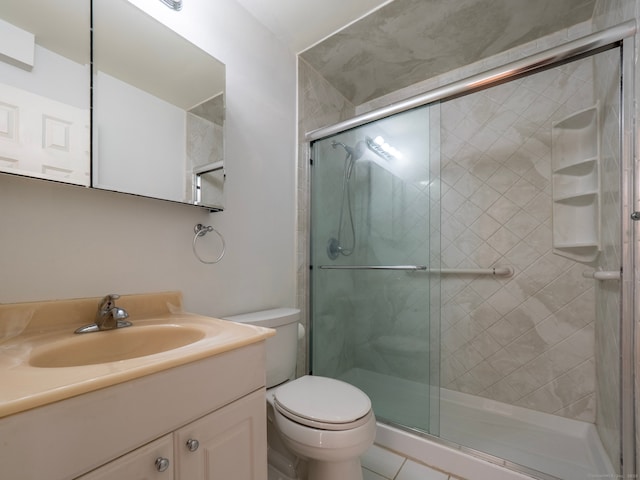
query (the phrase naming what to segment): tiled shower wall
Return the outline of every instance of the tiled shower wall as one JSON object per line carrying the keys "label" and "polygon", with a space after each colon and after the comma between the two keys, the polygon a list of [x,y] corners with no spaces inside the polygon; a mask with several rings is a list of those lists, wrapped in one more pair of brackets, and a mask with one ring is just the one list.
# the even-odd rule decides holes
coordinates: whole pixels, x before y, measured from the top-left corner
{"label": "tiled shower wall", "polygon": [[490,276],[442,277],[442,383],[443,387],[541,411],[593,422],[595,418],[594,304],[594,281],[583,278],[582,273],[593,268],[552,254],[551,177],[551,124],[570,114],[594,105],[593,60],[589,58],[442,104],[442,208],[443,265],[449,268],[511,266],[515,271],[513,278],[494,278]]}

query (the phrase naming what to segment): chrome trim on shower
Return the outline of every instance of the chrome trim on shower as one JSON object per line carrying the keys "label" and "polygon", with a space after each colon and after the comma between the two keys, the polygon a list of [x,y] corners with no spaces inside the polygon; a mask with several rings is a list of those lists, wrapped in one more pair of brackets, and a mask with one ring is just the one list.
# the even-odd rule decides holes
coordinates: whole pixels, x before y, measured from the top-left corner
{"label": "chrome trim on shower", "polygon": [[421,271],[430,273],[441,274],[476,275],[487,275],[504,276],[511,277],[514,273],[513,267],[499,267],[471,269],[457,268],[430,268],[424,265],[405,265],[383,266],[351,265],[322,265],[317,268],[328,270],[392,270],[415,271]]}
{"label": "chrome trim on shower", "polygon": [[635,34],[636,30],[636,23],[633,19],[613,27],[581,38],[531,56],[441,87],[382,108],[377,109],[331,126],[325,127],[306,133],[305,137],[306,141],[313,141],[332,135],[402,112],[437,101],[450,98],[475,91],[558,63],[588,52],[611,45]]}
{"label": "chrome trim on shower", "polygon": [[622,478],[636,478],[639,467],[636,463],[640,449],[640,445],[636,444],[636,402],[640,395],[636,366],[640,360],[640,344],[639,331],[635,325],[640,306],[640,290],[638,282],[640,278],[640,266],[637,261],[640,257],[640,223],[631,220],[631,213],[640,210],[640,173],[636,164],[639,153],[637,149],[636,126],[635,71],[636,51],[635,38],[623,40],[621,51],[622,78],[621,93],[620,131],[621,142],[620,149],[621,189],[620,193],[621,209],[620,233],[621,237],[621,271],[620,328],[620,377],[621,387],[620,412],[621,444]]}

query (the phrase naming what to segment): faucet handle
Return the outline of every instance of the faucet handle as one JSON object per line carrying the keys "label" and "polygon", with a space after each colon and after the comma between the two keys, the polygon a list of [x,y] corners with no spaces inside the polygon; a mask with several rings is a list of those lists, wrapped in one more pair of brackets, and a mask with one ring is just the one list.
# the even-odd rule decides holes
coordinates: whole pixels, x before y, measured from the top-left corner
{"label": "faucet handle", "polygon": [[105,314],[109,311],[115,307],[115,301],[121,297],[117,294],[109,294],[104,296],[100,302],[98,308],[97,316]]}
{"label": "faucet handle", "polygon": [[84,333],[96,331],[109,330],[117,328],[132,326],[131,322],[124,320],[130,316],[126,310],[115,305],[115,301],[121,297],[117,294],[108,294],[101,299],[95,317],[95,323],[76,329],[75,333]]}

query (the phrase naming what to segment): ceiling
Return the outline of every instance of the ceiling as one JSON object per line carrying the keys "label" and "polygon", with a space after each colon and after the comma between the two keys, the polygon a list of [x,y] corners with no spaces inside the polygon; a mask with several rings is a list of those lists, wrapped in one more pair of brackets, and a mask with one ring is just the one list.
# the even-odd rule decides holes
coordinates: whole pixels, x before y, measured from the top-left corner
{"label": "ceiling", "polygon": [[290,46],[292,51],[299,53],[352,22],[366,15],[380,6],[389,3],[394,0],[257,0],[235,0],[240,4],[280,39]]}
{"label": "ceiling", "polygon": [[455,69],[588,20],[593,16],[594,0],[324,0],[236,0],[332,84],[348,100],[356,106],[409,85]]}

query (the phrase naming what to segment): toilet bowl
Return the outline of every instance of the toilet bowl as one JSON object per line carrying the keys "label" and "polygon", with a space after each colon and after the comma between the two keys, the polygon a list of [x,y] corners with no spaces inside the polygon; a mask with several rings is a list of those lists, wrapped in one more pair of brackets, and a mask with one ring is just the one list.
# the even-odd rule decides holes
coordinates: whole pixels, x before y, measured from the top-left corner
{"label": "toilet bowl", "polygon": [[272,398],[275,423],[283,442],[295,454],[307,460],[308,480],[344,479],[348,480],[362,479],[360,456],[372,445],[375,435],[375,419],[369,398],[360,390],[346,383],[329,378],[314,376],[305,376],[276,388]]}
{"label": "toilet bowl", "polygon": [[373,444],[376,426],[370,400],[366,394],[350,384],[330,378],[308,375],[294,379],[298,335],[291,335],[292,326],[298,332],[299,309],[275,309],[225,318],[228,320],[276,328],[276,335],[266,340],[268,441],[270,479],[329,480],[362,480],[360,456]]}

